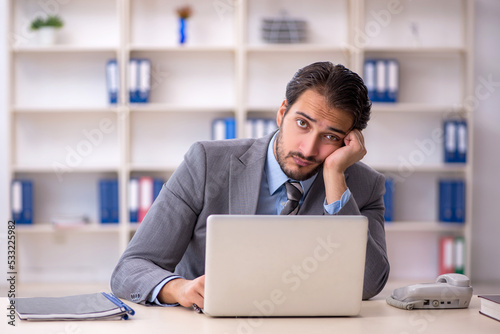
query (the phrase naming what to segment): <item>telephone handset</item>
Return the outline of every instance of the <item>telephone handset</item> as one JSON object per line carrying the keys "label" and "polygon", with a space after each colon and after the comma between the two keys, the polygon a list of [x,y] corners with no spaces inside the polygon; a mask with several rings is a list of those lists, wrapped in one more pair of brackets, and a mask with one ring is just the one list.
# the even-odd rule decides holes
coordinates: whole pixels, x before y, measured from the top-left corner
{"label": "telephone handset", "polygon": [[437,278],[435,283],[425,283],[412,285],[396,289],[393,292],[386,300],[389,305],[400,308],[409,310],[414,309],[437,309],[460,308],[468,308],[473,291],[468,277],[461,274],[451,273],[442,275]]}

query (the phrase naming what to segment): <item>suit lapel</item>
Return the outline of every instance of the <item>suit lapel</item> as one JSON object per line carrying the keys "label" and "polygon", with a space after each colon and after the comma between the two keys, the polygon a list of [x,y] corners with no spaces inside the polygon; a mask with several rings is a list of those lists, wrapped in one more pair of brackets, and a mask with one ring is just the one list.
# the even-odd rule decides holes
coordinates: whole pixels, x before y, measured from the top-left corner
{"label": "suit lapel", "polygon": [[255,214],[257,209],[258,199],[266,157],[267,150],[269,142],[273,134],[256,140],[250,148],[240,157],[232,156],[230,162],[229,187],[229,214]]}
{"label": "suit lapel", "polygon": [[322,167],[318,173],[313,183],[307,193],[303,203],[301,205],[297,214],[302,215],[319,215],[323,214],[324,210],[323,204],[325,196],[325,190],[324,185]]}

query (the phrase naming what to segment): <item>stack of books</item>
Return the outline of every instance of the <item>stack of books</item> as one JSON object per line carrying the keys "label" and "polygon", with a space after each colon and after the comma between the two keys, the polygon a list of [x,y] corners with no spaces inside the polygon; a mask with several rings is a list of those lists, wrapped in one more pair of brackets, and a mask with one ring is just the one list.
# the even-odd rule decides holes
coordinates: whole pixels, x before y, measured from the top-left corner
{"label": "stack of books", "polygon": [[131,223],[140,223],[143,219],[160,192],[165,181],[163,179],[146,176],[136,178],[131,178],[129,181],[129,218]]}
{"label": "stack of books", "polygon": [[259,138],[267,135],[277,130],[277,126],[276,119],[260,118],[254,118],[246,120],[246,132],[248,138]]}
{"label": "stack of books", "polygon": [[467,122],[463,120],[448,119],[443,122],[444,140],[444,163],[465,163],[466,161],[468,146]]}
{"label": "stack of books", "polygon": [[465,194],[465,181],[460,179],[443,179],[439,181],[439,221],[453,223],[463,223],[465,220],[465,204],[466,199]]}
{"label": "stack of books", "polygon": [[[141,58],[130,58],[128,67],[129,73],[128,79],[129,101],[131,103],[145,103],[149,102],[151,87],[151,63],[149,59]],[[118,103],[119,89],[119,68],[116,59],[110,59],[106,65],[106,80],[108,93],[109,103],[114,104]]]}
{"label": "stack of books", "polygon": [[438,272],[439,270],[439,275],[449,273],[456,273],[465,274],[465,239],[461,236],[445,236],[440,238],[440,250],[439,265]]}
{"label": "stack of books", "polygon": [[233,139],[236,138],[236,122],[234,117],[229,117],[225,118],[219,118],[215,119],[212,123],[212,139],[215,140]]}
{"label": "stack of books", "polygon": [[99,206],[100,222],[104,224],[111,223],[119,223],[119,206],[118,183],[118,179],[104,179],[99,181]]}
{"label": "stack of books", "polygon": [[372,102],[377,102],[394,103],[398,101],[399,83],[399,62],[395,59],[366,59],[364,66],[364,81],[367,88],[369,97]]}

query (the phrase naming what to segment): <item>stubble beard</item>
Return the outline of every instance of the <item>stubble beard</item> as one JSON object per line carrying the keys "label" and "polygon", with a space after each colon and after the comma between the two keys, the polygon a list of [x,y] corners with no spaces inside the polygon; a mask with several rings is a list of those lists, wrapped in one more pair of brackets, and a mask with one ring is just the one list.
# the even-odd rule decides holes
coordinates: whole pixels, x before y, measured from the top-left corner
{"label": "stubble beard", "polygon": [[287,153],[282,152],[281,142],[282,144],[282,130],[277,135],[275,144],[276,154],[276,158],[278,163],[282,170],[288,178],[299,181],[303,181],[308,179],[317,173],[318,173],[322,165],[320,162],[313,170],[303,172],[301,169],[306,168],[299,165],[297,170],[292,170],[286,166],[286,162],[287,158],[297,157],[314,163],[318,163],[316,160],[310,157],[306,157],[299,152],[293,152],[291,151]]}

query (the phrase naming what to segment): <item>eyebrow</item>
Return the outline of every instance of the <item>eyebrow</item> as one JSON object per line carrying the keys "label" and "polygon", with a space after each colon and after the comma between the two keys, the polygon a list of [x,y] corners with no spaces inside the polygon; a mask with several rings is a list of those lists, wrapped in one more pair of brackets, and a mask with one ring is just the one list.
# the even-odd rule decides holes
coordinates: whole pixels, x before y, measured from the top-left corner
{"label": "eyebrow", "polygon": [[[318,121],[312,118],[308,115],[303,112],[299,111],[296,112],[296,113],[306,118],[310,121],[314,123],[318,123],[316,122]],[[334,132],[337,132],[341,134],[346,135],[347,133],[345,131],[332,127],[329,126],[328,129]]]}

